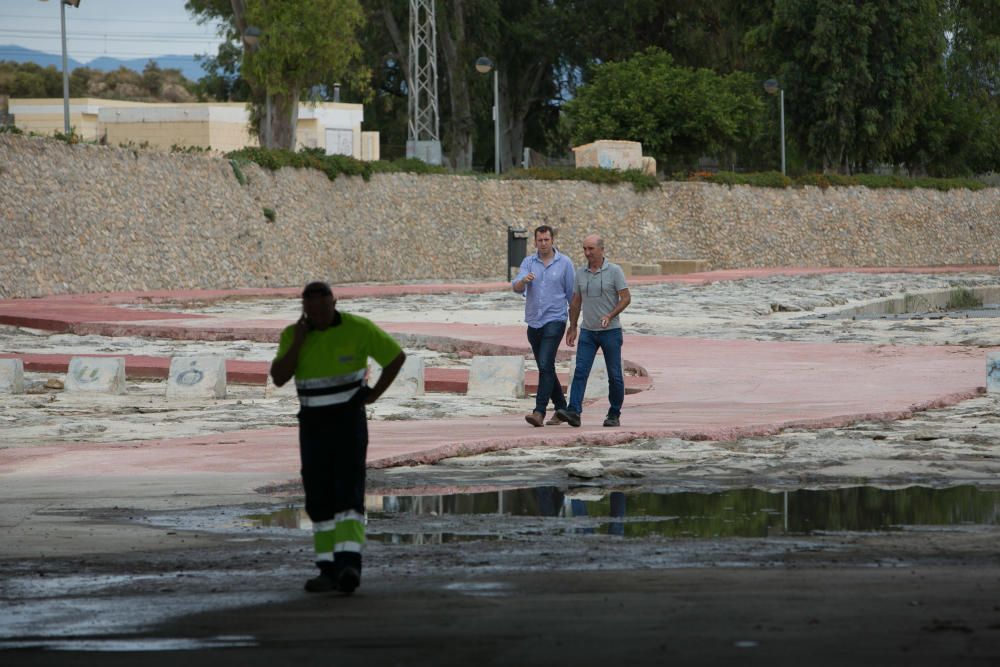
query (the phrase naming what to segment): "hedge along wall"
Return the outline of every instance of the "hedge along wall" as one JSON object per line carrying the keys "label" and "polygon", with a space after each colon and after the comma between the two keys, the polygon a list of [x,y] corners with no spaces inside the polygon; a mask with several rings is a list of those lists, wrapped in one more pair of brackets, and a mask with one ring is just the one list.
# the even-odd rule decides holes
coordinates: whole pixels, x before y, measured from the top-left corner
{"label": "hedge along wall", "polygon": [[[544,222],[558,228],[558,246],[582,262],[581,239],[592,231],[606,236],[608,257],[642,263],[665,258],[706,258],[714,268],[798,266],[888,266],[996,263],[1000,255],[1000,191],[869,190],[862,188],[809,188],[780,190],[695,183],[666,183],[653,192],[635,193],[630,185],[602,186],[582,182],[500,181],[464,176],[391,174],[374,176],[368,183],[357,177],[341,177],[332,182],[318,172],[287,169],[272,173],[251,165],[243,167],[247,182],[242,186],[226,159],[64,143],[35,137],[0,135],[0,297],[121,290],[297,286],[317,277],[335,282],[465,279],[505,278],[507,224],[530,229]],[[264,208],[275,211],[274,223],[265,216]]]}

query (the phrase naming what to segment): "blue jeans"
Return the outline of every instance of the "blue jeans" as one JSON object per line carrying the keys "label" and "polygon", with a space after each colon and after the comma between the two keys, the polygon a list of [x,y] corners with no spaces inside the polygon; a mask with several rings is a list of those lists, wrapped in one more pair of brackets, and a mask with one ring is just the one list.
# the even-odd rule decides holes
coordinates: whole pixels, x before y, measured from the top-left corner
{"label": "blue jeans", "polygon": [[624,397],[624,382],[621,359],[621,351],[623,343],[622,329],[618,328],[595,331],[580,328],[577,346],[576,367],[573,376],[569,409],[578,414],[582,412],[582,405],[590,372],[598,349],[602,350],[605,360],[609,384],[609,397],[610,407],[607,415],[616,417],[620,416]]}
{"label": "blue jeans", "polygon": [[533,352],[539,372],[538,388],[536,395],[536,405],[534,411],[544,416],[550,399],[556,409],[564,409],[567,405],[563,389],[557,378],[555,368],[555,360],[558,347],[564,333],[566,325],[566,321],[551,321],[539,328],[527,327],[527,336]]}

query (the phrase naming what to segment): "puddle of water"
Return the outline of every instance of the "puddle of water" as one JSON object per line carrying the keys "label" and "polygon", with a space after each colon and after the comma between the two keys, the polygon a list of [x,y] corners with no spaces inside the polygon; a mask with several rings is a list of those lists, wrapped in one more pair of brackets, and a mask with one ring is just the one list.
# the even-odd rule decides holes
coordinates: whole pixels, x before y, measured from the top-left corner
{"label": "puddle of water", "polygon": [[146,638],[90,639],[47,639],[36,641],[0,641],[0,649],[43,649],[57,651],[103,652],[150,652],[196,650],[239,647],[253,647],[258,645],[255,637],[234,635],[205,638]]}
{"label": "puddle of water", "polygon": [[[740,489],[711,493],[684,492],[666,493],[605,493],[598,489],[588,489],[586,493],[561,491],[558,487],[550,486],[463,494],[406,496],[402,495],[366,496],[366,510],[374,517],[403,514],[432,516],[459,515],[496,515],[566,518],[566,531],[630,537],[762,537],[778,535],[805,535],[824,532],[862,532],[899,530],[916,526],[1000,525],[1000,491],[984,491],[971,486],[936,489],[921,487],[888,490],[869,487],[775,492],[752,489]],[[468,535],[451,532],[371,533],[369,539],[390,543],[439,543],[499,538],[495,535]],[[247,516],[245,520],[254,526],[311,530],[311,523],[301,507],[288,507],[277,512]]]}

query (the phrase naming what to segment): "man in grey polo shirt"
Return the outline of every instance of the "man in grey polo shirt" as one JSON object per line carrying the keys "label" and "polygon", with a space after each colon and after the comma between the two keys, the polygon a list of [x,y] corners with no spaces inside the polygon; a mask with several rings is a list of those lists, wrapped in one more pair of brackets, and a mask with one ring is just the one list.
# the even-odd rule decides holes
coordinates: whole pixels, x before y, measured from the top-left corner
{"label": "man in grey polo shirt", "polygon": [[584,238],[583,248],[587,263],[577,269],[573,296],[569,310],[569,324],[566,334],[566,344],[571,347],[577,342],[577,323],[582,309],[583,319],[579,334],[579,342],[569,404],[566,409],[556,411],[556,417],[574,427],[580,427],[580,416],[588,379],[598,348],[604,353],[609,383],[609,409],[603,425],[607,427],[618,427],[624,396],[624,382],[621,359],[621,351],[623,339],[619,315],[630,303],[630,293],[621,267],[604,259],[604,239],[596,234]]}

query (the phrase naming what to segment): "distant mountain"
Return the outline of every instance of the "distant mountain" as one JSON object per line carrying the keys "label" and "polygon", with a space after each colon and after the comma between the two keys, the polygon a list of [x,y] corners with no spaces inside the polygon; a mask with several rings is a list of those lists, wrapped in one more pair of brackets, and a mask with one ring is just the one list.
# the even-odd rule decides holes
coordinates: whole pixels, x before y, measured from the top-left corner
{"label": "distant mountain", "polygon": [[[193,55],[163,55],[150,58],[122,59],[103,57],[85,63],[69,58],[68,63],[70,70],[80,67],[87,67],[101,71],[113,71],[122,66],[141,73],[150,59],[155,60],[161,69],[179,69],[188,80],[196,81],[206,74]],[[14,45],[0,45],[0,60],[19,62],[33,62],[43,67],[51,65],[61,69],[61,54],[50,54]]]}

